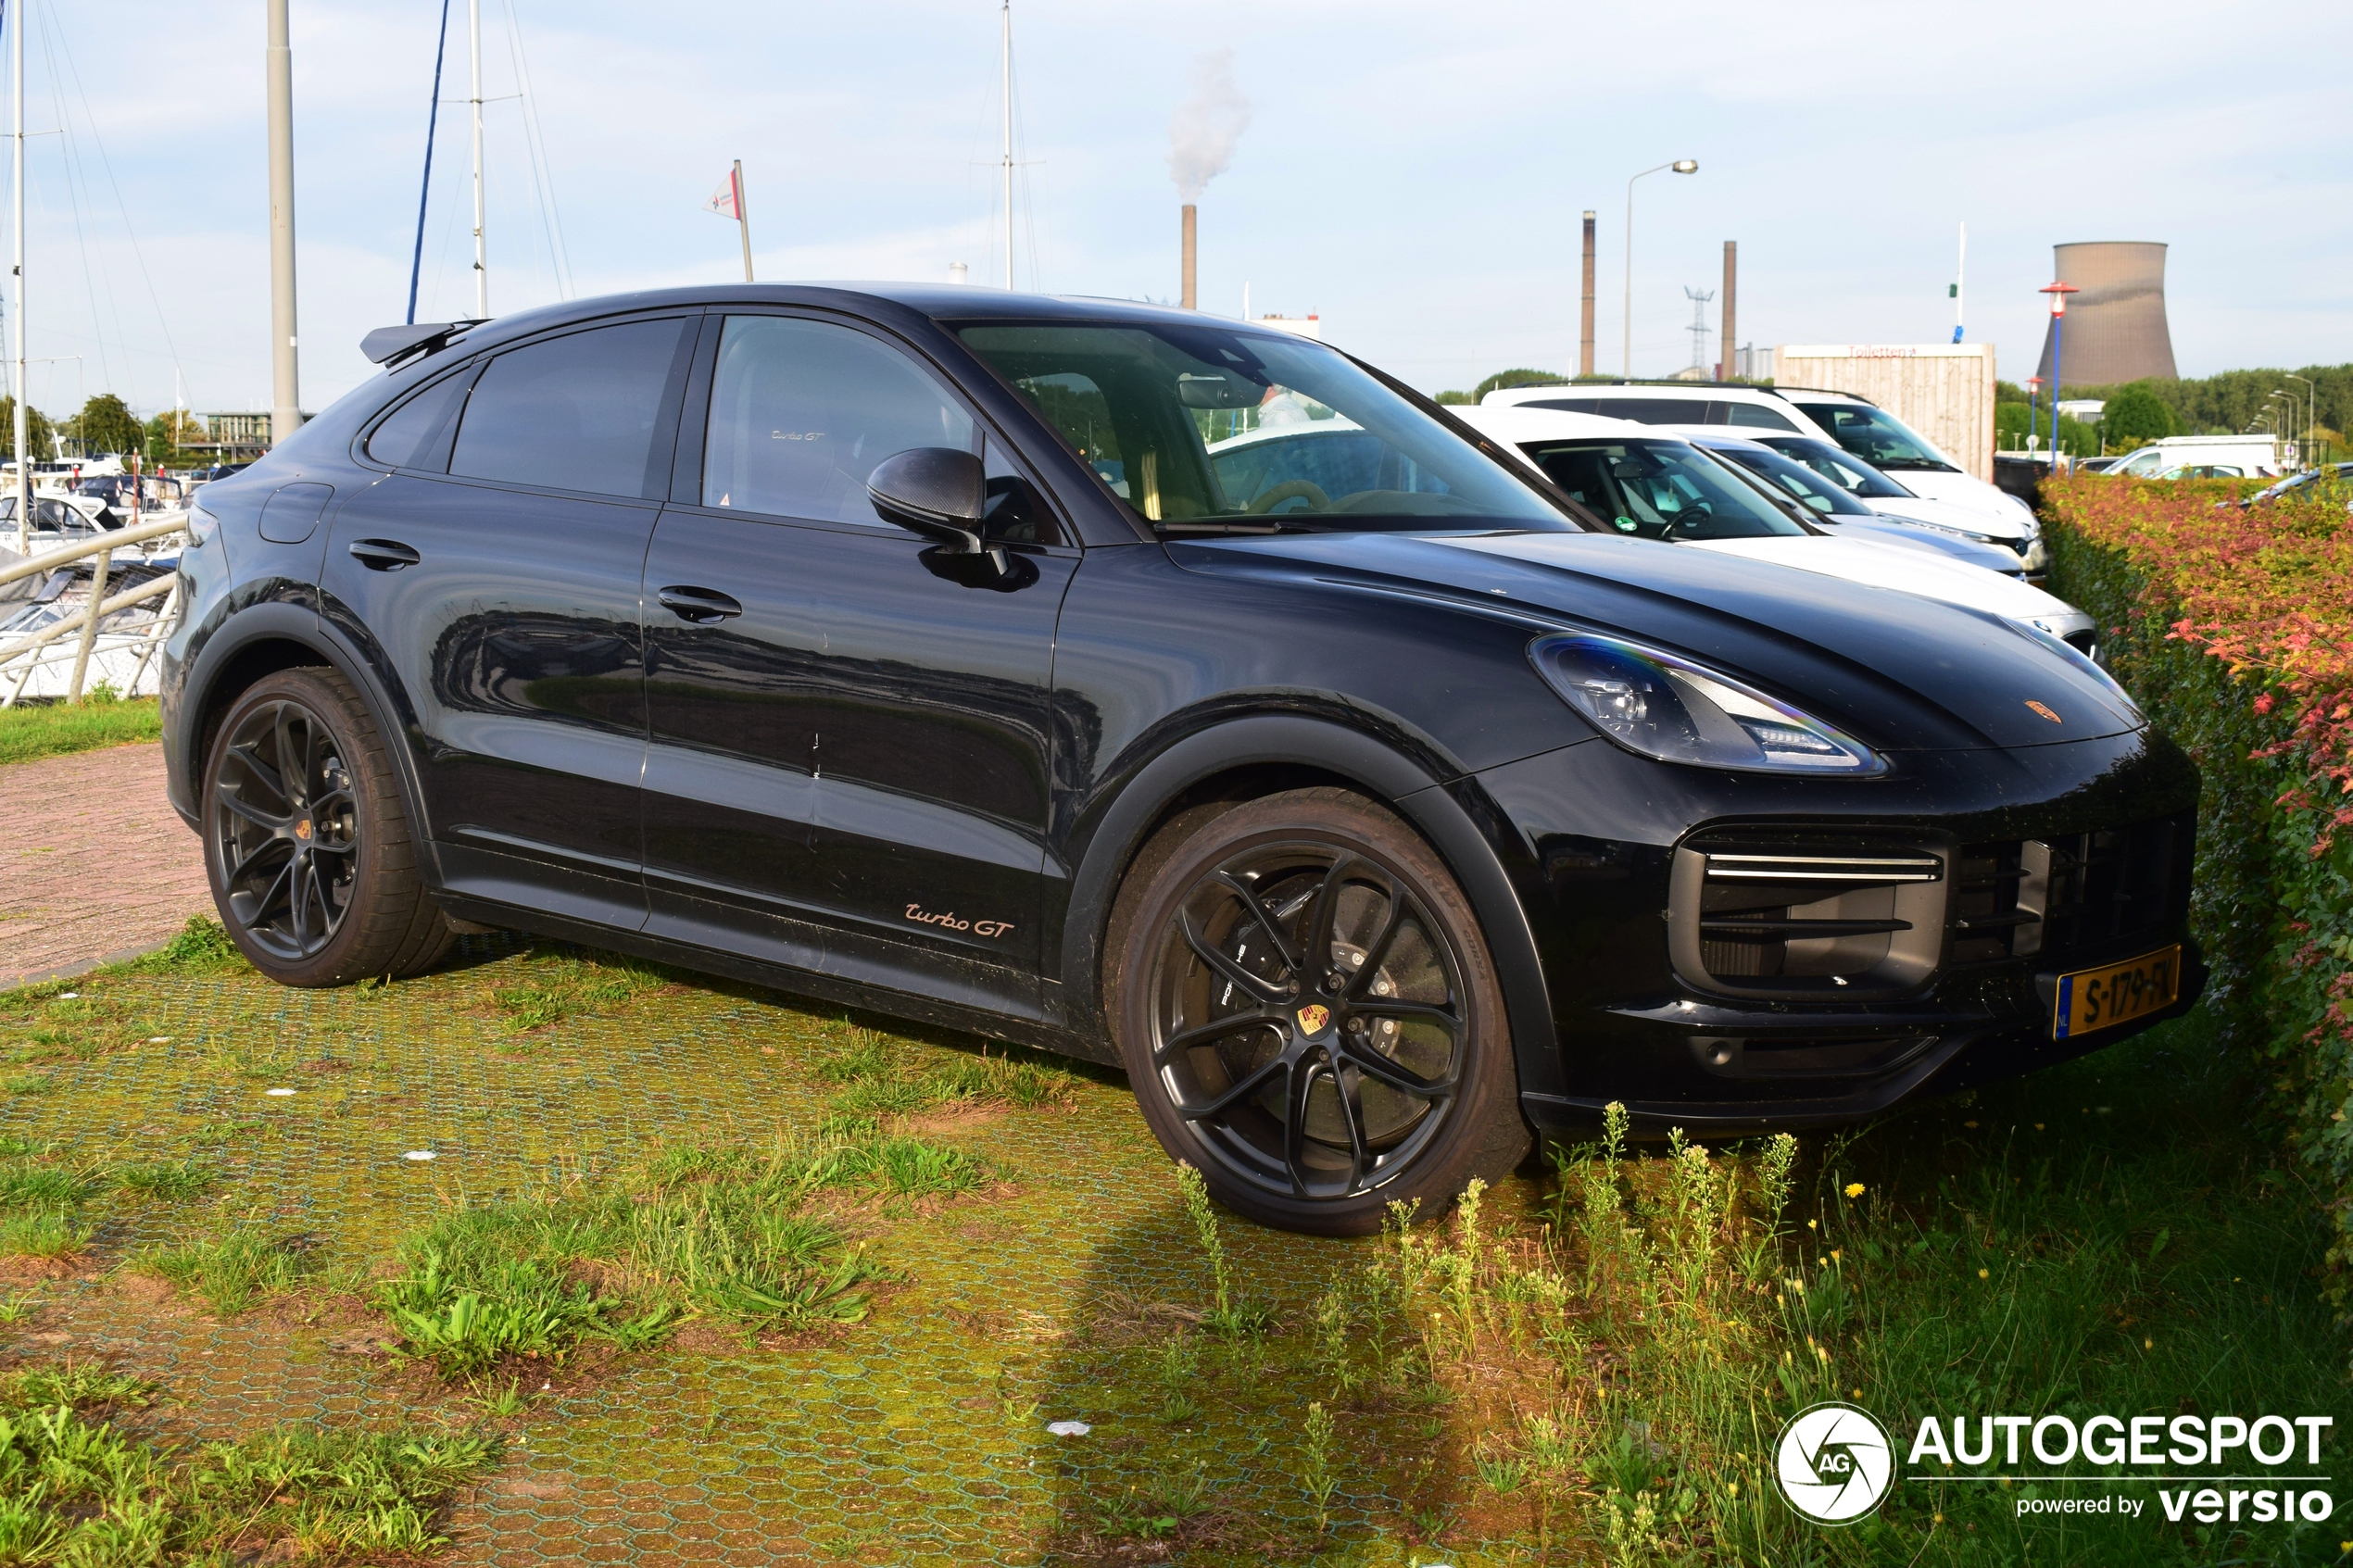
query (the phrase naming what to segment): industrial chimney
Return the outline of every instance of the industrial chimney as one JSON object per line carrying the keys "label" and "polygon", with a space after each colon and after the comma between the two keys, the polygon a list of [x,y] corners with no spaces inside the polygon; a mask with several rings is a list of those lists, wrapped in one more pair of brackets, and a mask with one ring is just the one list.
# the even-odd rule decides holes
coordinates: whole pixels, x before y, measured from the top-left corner
{"label": "industrial chimney", "polygon": [[1181,207],[1181,220],[1180,301],[1182,308],[1189,310],[1197,309],[1197,206],[1188,203]]}
{"label": "industrial chimney", "polygon": [[1717,381],[1732,381],[1736,374],[1736,242],[1727,240],[1724,248],[1724,270],[1722,287],[1721,324]]}
{"label": "industrial chimney", "polygon": [[1582,257],[1582,283],[1579,376],[1591,378],[1594,373],[1595,329],[1595,265],[1596,230],[1594,210],[1588,209],[1583,212]]}

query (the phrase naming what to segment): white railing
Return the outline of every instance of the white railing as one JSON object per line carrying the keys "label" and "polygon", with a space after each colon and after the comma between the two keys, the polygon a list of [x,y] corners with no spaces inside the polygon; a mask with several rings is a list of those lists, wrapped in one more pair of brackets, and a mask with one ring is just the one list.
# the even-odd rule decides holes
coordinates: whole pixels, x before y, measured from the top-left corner
{"label": "white railing", "polygon": [[[115,655],[132,656],[132,672],[120,690],[132,696],[171,626],[179,585],[178,572],[170,572],[110,597],[104,595],[113,555],[119,550],[183,532],[185,517],[114,531],[33,555],[0,570],[0,585],[52,571],[85,558],[95,558],[91,586],[83,608],[64,619],[0,646],[0,682],[8,687],[0,696],[0,708],[13,706],[40,671],[71,659],[71,669],[61,694],[68,701],[81,701],[104,619],[133,606],[162,598],[148,623],[127,633],[110,633],[104,657],[118,664]],[[69,633],[78,633],[69,648],[58,645]]]}

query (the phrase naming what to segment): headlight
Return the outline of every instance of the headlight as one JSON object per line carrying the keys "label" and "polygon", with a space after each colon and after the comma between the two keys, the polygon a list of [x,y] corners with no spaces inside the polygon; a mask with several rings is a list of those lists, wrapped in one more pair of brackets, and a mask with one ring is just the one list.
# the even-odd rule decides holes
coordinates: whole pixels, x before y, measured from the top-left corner
{"label": "headlight", "polygon": [[218,534],[220,525],[217,519],[200,507],[192,507],[189,510],[185,531],[190,549],[202,547]]}
{"label": "headlight", "polygon": [[1613,740],[1633,752],[1660,760],[1743,771],[1869,776],[1885,771],[1886,764],[1867,746],[1788,705],[1731,678],[1661,651],[1591,633],[1565,633],[1540,638],[1529,650],[1537,670],[1552,686]]}

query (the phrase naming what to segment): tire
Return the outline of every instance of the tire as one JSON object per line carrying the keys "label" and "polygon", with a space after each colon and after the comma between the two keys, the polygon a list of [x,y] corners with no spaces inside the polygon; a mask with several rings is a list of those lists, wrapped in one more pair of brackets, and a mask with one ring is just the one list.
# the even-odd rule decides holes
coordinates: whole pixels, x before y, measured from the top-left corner
{"label": "tire", "polygon": [[455,935],[425,891],[409,816],[377,727],[349,680],[331,669],[299,668],[271,674],[240,695],[217,730],[206,764],[200,813],[208,875],[217,910],[230,936],[258,971],[283,985],[306,987],[337,986],[372,976],[401,978],[422,972],[447,952]]}
{"label": "tire", "polygon": [[1378,1230],[1390,1201],[1418,1202],[1421,1218],[1434,1218],[1475,1176],[1494,1182],[1516,1167],[1530,1147],[1501,990],[1474,910],[1435,851],[1398,817],[1366,798],[1335,787],[1289,791],[1205,816],[1197,812],[1157,834],[1130,868],[1107,935],[1106,1010],[1145,1118],[1169,1154],[1197,1167],[1217,1199],[1245,1217],[1283,1229],[1338,1236]]}

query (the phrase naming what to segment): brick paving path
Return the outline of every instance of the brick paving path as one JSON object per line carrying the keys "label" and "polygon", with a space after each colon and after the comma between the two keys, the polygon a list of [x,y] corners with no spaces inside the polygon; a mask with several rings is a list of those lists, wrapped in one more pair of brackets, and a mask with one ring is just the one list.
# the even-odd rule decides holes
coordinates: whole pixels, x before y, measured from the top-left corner
{"label": "brick paving path", "polygon": [[174,935],[191,915],[212,909],[199,842],[168,804],[160,744],[138,744],[0,767],[0,988],[57,970],[152,947]]}

